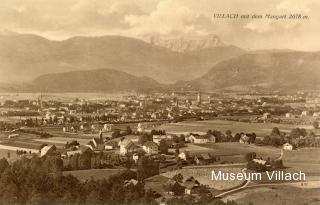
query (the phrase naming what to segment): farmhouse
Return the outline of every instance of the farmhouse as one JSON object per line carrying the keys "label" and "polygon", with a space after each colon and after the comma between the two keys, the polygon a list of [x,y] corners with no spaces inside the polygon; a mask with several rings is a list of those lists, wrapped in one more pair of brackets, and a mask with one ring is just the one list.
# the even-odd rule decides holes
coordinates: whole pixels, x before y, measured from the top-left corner
{"label": "farmhouse", "polygon": [[290,143],[287,143],[283,144],[283,149],[286,150],[293,150],[293,145],[289,144]]}
{"label": "farmhouse", "polygon": [[158,154],[159,150],[158,152],[158,145],[156,143],[149,141],[145,143],[142,147],[143,149],[146,153],[151,155],[152,154]]}
{"label": "farmhouse", "polygon": [[203,144],[211,142],[215,142],[216,140],[214,136],[212,135],[199,135],[193,134],[195,135],[190,135],[190,137],[189,138],[192,143],[199,144]]}

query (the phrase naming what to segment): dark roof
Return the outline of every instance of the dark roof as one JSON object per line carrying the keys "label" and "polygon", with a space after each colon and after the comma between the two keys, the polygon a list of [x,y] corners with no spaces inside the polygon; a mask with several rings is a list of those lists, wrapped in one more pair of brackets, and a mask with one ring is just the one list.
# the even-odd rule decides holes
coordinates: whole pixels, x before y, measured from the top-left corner
{"label": "dark roof", "polygon": [[191,177],[189,178],[184,182],[184,186],[189,189],[191,189],[200,185],[200,184],[195,178]]}
{"label": "dark roof", "polygon": [[144,143],[144,146],[149,147],[158,147],[158,145],[154,142],[150,141],[146,141],[148,142]]}

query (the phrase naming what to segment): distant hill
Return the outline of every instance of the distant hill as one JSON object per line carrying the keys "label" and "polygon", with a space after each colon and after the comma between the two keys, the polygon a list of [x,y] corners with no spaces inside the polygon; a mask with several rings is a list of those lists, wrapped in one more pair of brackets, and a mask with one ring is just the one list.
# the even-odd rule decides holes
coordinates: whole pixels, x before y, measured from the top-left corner
{"label": "distant hill", "polygon": [[213,66],[211,70],[201,77],[191,81],[181,81],[176,84],[177,87],[186,87],[204,90],[227,89],[245,90],[249,88],[282,89],[289,90],[320,89],[320,52],[298,52],[294,51],[284,52],[262,52],[247,54],[221,62]]}
{"label": "distant hill", "polygon": [[178,80],[187,80],[199,77],[205,73],[216,63],[245,53],[242,49],[235,47],[223,47],[205,48],[188,52],[176,52],[166,48],[148,43],[138,39],[118,36],[84,37],[75,37],[61,41],[52,41],[36,35],[28,34],[19,34],[9,32],[0,34],[0,82],[24,82],[29,81],[40,75],[52,73],[82,70],[93,70],[103,68],[108,68],[129,73],[136,76],[148,76],[160,82],[174,82]]}
{"label": "distant hill", "polygon": [[49,92],[94,92],[107,91],[111,92],[126,91],[143,91],[160,90],[165,88],[165,86],[150,78],[146,77],[138,77],[119,71],[108,69],[98,69],[100,70],[82,71],[75,71],[53,74],[48,74],[38,77],[28,85],[26,86],[26,90],[34,91]]}

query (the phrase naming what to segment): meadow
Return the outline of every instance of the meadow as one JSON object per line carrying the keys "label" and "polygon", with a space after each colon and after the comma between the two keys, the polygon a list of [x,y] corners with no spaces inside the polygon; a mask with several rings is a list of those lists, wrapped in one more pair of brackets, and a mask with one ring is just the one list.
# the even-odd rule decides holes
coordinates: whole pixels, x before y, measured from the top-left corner
{"label": "meadow", "polygon": [[315,131],[312,126],[306,125],[295,125],[287,124],[265,123],[250,123],[233,121],[219,120],[210,120],[206,121],[188,121],[176,123],[167,123],[160,126],[155,129],[166,130],[167,133],[175,133],[179,134],[181,133],[202,132],[206,132],[210,129],[213,130],[217,130],[222,132],[226,132],[227,130],[231,130],[233,134],[242,132],[247,133],[252,133],[252,132],[256,133],[258,137],[263,137],[270,134],[273,128],[277,127],[283,132],[290,132],[294,128],[298,127],[303,128],[310,130]]}

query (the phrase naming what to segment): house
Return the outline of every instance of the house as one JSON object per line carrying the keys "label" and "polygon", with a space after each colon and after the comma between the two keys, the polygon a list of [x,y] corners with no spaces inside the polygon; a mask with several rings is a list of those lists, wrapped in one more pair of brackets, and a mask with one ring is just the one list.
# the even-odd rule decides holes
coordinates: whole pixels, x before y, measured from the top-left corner
{"label": "house", "polygon": [[202,144],[209,143],[210,141],[208,136],[204,135],[191,135],[190,137],[190,141],[193,143],[198,144]]}
{"label": "house", "polygon": [[188,195],[195,194],[195,190],[200,187],[200,183],[195,179],[192,177],[188,178],[183,184],[183,185],[185,188],[185,194],[190,194]]}
{"label": "house", "polygon": [[159,150],[158,149],[158,145],[154,142],[149,141],[145,143],[142,147],[145,152],[150,155],[154,154],[158,154]]}
{"label": "house", "polygon": [[153,135],[153,142],[157,143],[159,145],[161,140],[172,140],[172,135]]}
{"label": "house", "polygon": [[55,154],[56,150],[56,146],[54,145],[48,145],[44,146],[42,149],[41,147],[40,153],[40,157],[42,157]]}
{"label": "house", "polygon": [[129,179],[131,180],[125,180],[124,185],[125,187],[130,186],[136,186],[139,182],[138,181],[134,179]]}
{"label": "house", "polygon": [[136,153],[134,153],[132,157],[132,158],[135,162],[136,164],[139,159],[139,155]]}
{"label": "house", "polygon": [[294,116],[290,113],[286,113],[285,116],[287,118],[292,118]]}
{"label": "house", "polygon": [[271,114],[269,113],[264,113],[262,117],[262,119],[266,120],[267,119],[271,119]]}
{"label": "house", "polygon": [[287,143],[283,144],[283,149],[286,150],[293,150],[293,145],[289,144],[290,143]]}
{"label": "house", "polygon": [[245,144],[249,143],[250,139],[250,137],[246,134],[241,134],[241,136],[239,140],[239,142]]}
{"label": "house", "polygon": [[118,147],[118,143],[115,141],[109,141],[104,144],[105,146],[105,150],[112,150],[117,148]]}
{"label": "house", "polygon": [[181,159],[186,161],[189,157],[189,153],[185,151],[186,152],[183,152],[179,153],[178,157]]}
{"label": "house", "polygon": [[127,139],[124,139],[119,142],[120,150],[120,155],[127,155],[125,154],[136,152],[139,148],[138,146],[134,144],[131,140]]}
{"label": "house", "polygon": [[8,136],[8,139],[11,139],[19,137],[19,134],[12,134]]}
{"label": "house", "polygon": [[208,153],[202,153],[204,154],[199,154],[194,156],[194,160],[197,165],[205,165],[213,163],[215,161],[215,157]]}

